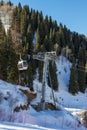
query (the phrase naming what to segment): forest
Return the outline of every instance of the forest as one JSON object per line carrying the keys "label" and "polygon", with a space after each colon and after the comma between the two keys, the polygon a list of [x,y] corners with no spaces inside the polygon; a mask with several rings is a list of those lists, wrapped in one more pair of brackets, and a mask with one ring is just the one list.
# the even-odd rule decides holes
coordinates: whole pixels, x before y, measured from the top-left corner
{"label": "forest", "polygon": [[[69,86],[69,92],[73,94],[74,95],[79,92],[79,91],[84,93],[86,89],[87,85],[87,37],[84,35],[78,34],[78,32],[73,32],[64,25],[61,24],[63,23],[57,23],[57,21],[52,20],[52,17],[47,15],[43,17],[43,13],[41,12],[36,11],[28,6],[29,5],[26,5],[22,7],[20,2],[17,7],[15,7],[12,12],[11,19],[11,24],[9,29],[7,33],[6,33],[3,25],[1,19],[0,20],[0,79],[15,84],[19,84],[18,78],[19,72],[17,66],[17,64],[20,58],[20,53],[22,57],[22,58],[28,61],[28,68],[26,72],[27,73],[27,77],[25,77],[24,81],[33,92],[33,80],[35,79],[36,71],[38,71],[39,75],[39,81],[42,82],[43,70],[43,63],[44,62],[33,59],[33,54],[36,54],[40,52],[45,52],[56,51],[57,56],[62,55],[66,57],[72,64],[70,77]],[[51,77],[51,81],[54,91],[58,90],[58,80],[56,72],[56,66],[55,62],[49,62],[49,70]],[[10,6],[8,7],[14,6],[10,1],[6,4]],[[0,7],[4,6],[4,2],[2,0],[0,3]],[[48,76],[48,84],[50,87],[49,74]],[[24,85],[24,82],[20,84]],[[27,57],[30,56],[30,58]]]}

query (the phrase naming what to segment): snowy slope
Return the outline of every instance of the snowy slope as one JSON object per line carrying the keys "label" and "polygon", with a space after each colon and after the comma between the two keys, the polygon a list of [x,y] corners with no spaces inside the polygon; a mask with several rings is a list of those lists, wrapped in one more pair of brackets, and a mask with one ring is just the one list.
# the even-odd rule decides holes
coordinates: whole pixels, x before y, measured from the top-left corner
{"label": "snowy slope", "polygon": [[[28,125],[15,123],[14,124],[12,123],[4,122],[0,122],[0,130],[49,130],[49,129],[50,128],[41,127],[36,125],[26,124]],[[50,130],[54,130],[55,129],[50,129]]]}
{"label": "snowy slope", "polygon": [[87,95],[86,91],[85,94],[84,94],[80,92],[74,96],[72,94],[68,93],[68,88],[70,76],[70,72],[71,64],[65,57],[60,56],[57,62],[57,69],[59,84],[59,91],[56,95],[60,104],[61,104],[65,107],[72,108],[83,109],[87,109],[87,103],[85,102],[87,99]]}
{"label": "snowy slope", "polygon": [[65,57],[61,56],[60,56],[56,62],[57,68],[58,79],[59,85],[59,91],[64,90],[68,91],[68,87],[70,75],[70,72],[71,64]]}
{"label": "snowy slope", "polygon": [[[54,90],[55,99],[57,107],[58,106],[60,106],[61,110],[57,111],[55,111],[47,110],[38,112],[33,109],[30,104],[28,110],[21,110],[18,112],[13,112],[13,110],[16,106],[20,106],[26,104],[27,104],[27,97],[18,89],[20,88],[29,90],[28,88],[20,86],[13,85],[0,80],[0,99],[3,99],[1,100],[0,101],[0,129],[6,130],[5,129],[9,130],[14,128],[14,130],[19,130],[35,129],[42,130],[47,129],[47,130],[51,129],[64,130],[76,130],[76,129],[80,130],[84,130],[87,128],[85,128],[81,125],[77,119],[76,114],[83,109],[87,109],[87,103],[85,102],[87,99],[86,93],[84,94],[80,93],[75,96],[72,96],[72,95],[68,93],[68,86],[69,82],[70,72],[71,63],[64,57],[60,56],[56,62],[57,67],[57,71],[59,84],[59,89],[56,93]],[[31,103],[31,104],[35,104],[41,101],[41,88],[42,84],[36,79],[34,81],[34,91],[37,92],[37,97]],[[46,94],[45,98],[46,102],[52,102],[53,104],[52,92],[50,88],[46,85]],[[9,123],[6,122],[11,122],[11,124]],[[14,124],[12,123],[13,121],[14,123]]]}

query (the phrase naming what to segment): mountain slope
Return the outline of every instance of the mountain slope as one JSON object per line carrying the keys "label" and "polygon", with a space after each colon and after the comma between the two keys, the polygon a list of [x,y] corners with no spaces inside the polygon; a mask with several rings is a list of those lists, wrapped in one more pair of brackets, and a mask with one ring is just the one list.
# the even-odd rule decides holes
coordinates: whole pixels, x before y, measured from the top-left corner
{"label": "mountain slope", "polygon": [[[85,102],[87,99],[86,95],[81,93],[77,94],[76,96],[72,96],[72,95],[68,93],[67,85],[69,81],[69,74],[71,65],[71,63],[64,57],[60,57],[56,63],[59,69],[57,73],[58,73],[59,83],[59,91],[56,92],[54,91],[55,98],[56,104],[59,108],[60,106],[60,110],[47,110],[38,112],[32,108],[32,104],[36,104],[41,101],[41,86],[42,84],[36,80],[38,79],[34,80],[34,90],[37,94],[37,97],[31,101],[31,102],[27,110],[24,110],[20,109],[19,112],[13,112],[14,107],[18,105],[19,106],[27,104],[27,99],[25,95],[20,91],[20,88],[24,90],[30,90],[26,87],[18,86],[7,83],[1,80],[0,81],[0,91],[2,94],[2,99],[0,103],[0,121],[12,122],[19,123],[37,125],[38,125],[38,128],[36,126],[35,128],[29,125],[29,126],[27,125],[27,128],[26,127],[26,126],[23,126],[24,129],[45,129],[46,128],[41,128],[40,126],[48,128],[46,129],[51,129],[51,128],[59,130],[65,130],[63,129],[70,130],[78,129],[81,130],[85,130],[85,128],[81,125],[76,116],[76,113],[80,111],[84,108],[87,108],[87,103]],[[52,91],[46,84],[46,94],[45,98],[46,102],[52,102],[53,104]],[[13,128],[11,127],[17,124],[11,124],[7,123],[7,128],[5,129]],[[23,127],[20,125],[16,126],[18,127],[14,127],[14,129],[20,129]],[[0,128],[6,127],[6,123],[3,123],[5,126],[0,125]],[[64,72],[68,77],[68,78],[64,78],[63,75]],[[66,68],[67,73],[65,73],[65,70]],[[63,82],[63,84],[60,83]],[[60,71],[61,73],[58,72]],[[72,113],[73,115],[70,114]],[[63,60],[61,59],[63,58]],[[73,108],[75,109],[72,109]]]}

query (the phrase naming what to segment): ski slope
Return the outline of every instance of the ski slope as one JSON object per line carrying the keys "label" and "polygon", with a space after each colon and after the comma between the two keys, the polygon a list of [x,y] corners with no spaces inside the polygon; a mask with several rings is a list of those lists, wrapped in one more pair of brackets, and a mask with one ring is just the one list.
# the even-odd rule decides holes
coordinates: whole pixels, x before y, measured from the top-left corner
{"label": "ski slope", "polygon": [[[31,125],[27,124],[29,125],[15,123],[1,122],[0,123],[0,130],[48,130],[50,129],[48,128],[42,127],[35,125]],[[49,130],[54,130],[55,129],[51,129]]]}

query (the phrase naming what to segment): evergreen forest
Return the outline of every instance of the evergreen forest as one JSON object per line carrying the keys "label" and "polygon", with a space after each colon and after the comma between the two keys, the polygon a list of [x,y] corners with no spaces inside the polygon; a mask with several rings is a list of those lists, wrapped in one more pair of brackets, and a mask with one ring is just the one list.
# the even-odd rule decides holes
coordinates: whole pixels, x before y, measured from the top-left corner
{"label": "evergreen forest", "polygon": [[[19,72],[17,66],[17,64],[20,58],[20,54],[23,59],[27,60],[28,64],[27,76],[25,79],[25,84],[26,82],[28,86],[33,92],[33,81],[35,78],[36,73],[38,70],[39,75],[38,79],[41,83],[42,82],[43,70],[43,63],[44,62],[33,59],[33,54],[36,54],[40,52],[45,52],[56,51],[57,56],[62,55],[66,57],[72,64],[70,77],[69,86],[69,92],[73,94],[74,95],[79,92],[79,91],[84,93],[86,89],[87,83],[87,37],[84,35],[78,34],[78,32],[73,32],[64,25],[61,24],[63,23],[57,23],[57,21],[52,20],[52,17],[47,15],[43,17],[43,13],[35,10],[26,5],[22,7],[20,2],[13,10],[12,12],[11,19],[11,24],[9,29],[7,33],[6,33],[3,25],[1,19],[0,20],[0,79],[14,84],[19,84]],[[58,80],[56,72],[56,64],[53,62],[49,62],[49,67],[50,77],[49,79],[49,73],[48,76],[48,85],[51,86],[50,83],[50,79],[51,77],[51,83],[55,91],[58,90]],[[13,6],[13,4],[9,1],[6,5]],[[0,7],[4,5],[2,0],[0,3]],[[24,85],[23,83],[20,84]]]}

